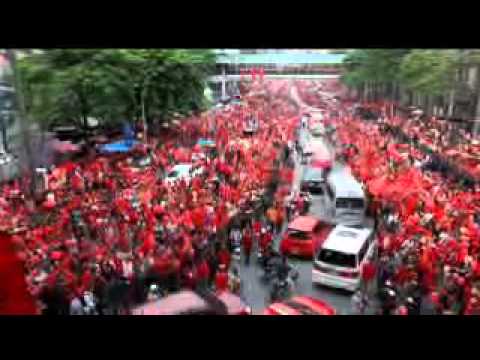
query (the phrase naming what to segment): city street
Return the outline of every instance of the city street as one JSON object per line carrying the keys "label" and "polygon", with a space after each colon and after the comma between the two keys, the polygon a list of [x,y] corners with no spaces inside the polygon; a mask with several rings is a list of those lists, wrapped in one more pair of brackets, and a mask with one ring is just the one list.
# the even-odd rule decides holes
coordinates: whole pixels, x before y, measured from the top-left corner
{"label": "city street", "polygon": [[[329,288],[312,284],[312,261],[303,259],[290,258],[290,262],[299,270],[300,275],[295,288],[295,294],[308,295],[326,301],[336,309],[338,314],[351,314],[351,293],[338,289]],[[269,285],[261,282],[260,278],[262,274],[261,268],[256,263],[252,254],[252,260],[250,266],[245,266],[242,259],[240,270],[242,281],[244,299],[252,308],[254,313],[260,313],[268,304]],[[327,198],[320,196],[312,196],[312,203],[309,214],[327,222],[331,222],[331,217],[328,210],[330,204],[326,203]],[[295,174],[292,188],[297,189],[299,188],[302,176],[306,166],[301,164],[299,157],[295,156]],[[311,111],[316,109],[305,105],[299,97],[296,87],[291,84],[289,92],[291,97],[300,107],[306,111]],[[325,143],[333,155],[335,152],[330,143],[324,138],[317,140]],[[365,219],[365,226],[369,227],[373,227],[373,219]],[[345,166],[342,163],[335,161],[334,165],[334,169],[340,169]],[[278,249],[282,234],[275,239],[275,244]],[[306,128],[300,131],[308,131]],[[286,230],[286,223],[283,230]]]}
{"label": "city street", "polygon": [[[300,276],[296,284],[295,294],[308,295],[326,301],[336,309],[338,314],[351,314],[351,293],[341,290],[313,285],[311,280],[312,268],[312,261],[300,259],[290,258],[291,263],[299,270]],[[240,268],[243,287],[243,295],[246,301],[252,308],[255,314],[261,312],[268,304],[268,293],[269,289],[268,284],[262,284],[260,279],[262,272],[261,268],[256,264],[253,254],[250,266],[245,266],[242,261]],[[325,221],[330,222],[331,220],[327,211],[328,205],[324,203],[325,199],[320,196],[314,196],[310,210],[310,214],[315,216]],[[300,182],[305,166],[301,164],[298,158],[295,158],[295,177],[293,187],[299,187]],[[373,226],[373,219],[367,219],[365,225],[370,227]],[[281,237],[281,235],[275,239],[275,245],[278,247]],[[343,164],[337,162],[334,167],[343,167]]]}

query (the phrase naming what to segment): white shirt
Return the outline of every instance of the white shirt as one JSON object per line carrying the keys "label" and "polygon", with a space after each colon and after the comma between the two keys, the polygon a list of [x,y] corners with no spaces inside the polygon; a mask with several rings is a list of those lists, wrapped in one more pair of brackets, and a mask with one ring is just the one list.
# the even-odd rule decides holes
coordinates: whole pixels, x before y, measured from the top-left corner
{"label": "white shirt", "polygon": [[84,315],[84,311],[83,306],[80,300],[76,297],[71,301],[70,306],[70,315]]}

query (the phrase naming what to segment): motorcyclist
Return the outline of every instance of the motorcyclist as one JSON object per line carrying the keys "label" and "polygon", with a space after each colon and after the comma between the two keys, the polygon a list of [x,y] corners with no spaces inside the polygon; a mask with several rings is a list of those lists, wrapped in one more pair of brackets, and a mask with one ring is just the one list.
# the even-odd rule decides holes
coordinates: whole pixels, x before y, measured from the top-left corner
{"label": "motorcyclist", "polygon": [[229,288],[231,292],[238,295],[241,291],[241,280],[238,268],[234,267],[229,275]]}
{"label": "motorcyclist", "polygon": [[301,212],[303,214],[307,214],[309,211],[311,203],[310,202],[310,196],[307,192],[303,192],[300,194],[303,200],[302,202],[303,204],[303,208]]}
{"label": "motorcyclist", "polygon": [[229,277],[226,267],[224,264],[220,264],[219,269],[216,273],[215,278],[215,287],[218,292],[220,292],[224,291],[228,289]]}
{"label": "motorcyclist", "polygon": [[279,298],[287,297],[290,292],[293,286],[293,280],[290,275],[291,275],[292,268],[288,261],[286,256],[282,256],[280,263],[276,267],[276,278],[272,285],[270,297],[273,302]]}
{"label": "motorcyclist", "polygon": [[397,293],[394,288],[392,283],[388,279],[384,285],[381,289],[379,294],[379,298],[381,305],[382,315],[391,315],[393,311],[396,307]]}
{"label": "motorcyclist", "polygon": [[277,271],[277,278],[281,281],[286,281],[290,275],[291,267],[286,256],[282,256],[281,261],[278,266]]}

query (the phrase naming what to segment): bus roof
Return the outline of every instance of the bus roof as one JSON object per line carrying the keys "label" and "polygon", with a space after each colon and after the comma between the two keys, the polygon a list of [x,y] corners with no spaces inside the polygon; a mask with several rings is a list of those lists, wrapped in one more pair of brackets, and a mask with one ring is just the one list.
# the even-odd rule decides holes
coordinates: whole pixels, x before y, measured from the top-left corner
{"label": "bus roof", "polygon": [[344,167],[340,168],[336,167],[330,173],[327,180],[332,187],[336,194],[337,198],[363,198],[365,197],[363,189],[362,184],[355,179],[348,169]]}
{"label": "bus roof", "polygon": [[365,242],[372,233],[372,229],[366,228],[356,228],[350,227],[343,225],[337,225],[329,235],[323,244],[321,249],[326,249],[340,252],[348,254],[357,254]]}

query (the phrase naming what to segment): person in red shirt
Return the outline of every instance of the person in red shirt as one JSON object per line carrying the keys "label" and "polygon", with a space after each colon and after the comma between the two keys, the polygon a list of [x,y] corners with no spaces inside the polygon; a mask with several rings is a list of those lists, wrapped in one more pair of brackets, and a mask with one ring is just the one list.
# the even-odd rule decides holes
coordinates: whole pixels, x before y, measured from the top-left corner
{"label": "person in red shirt", "polygon": [[245,265],[249,265],[250,261],[250,255],[253,243],[252,235],[252,231],[251,230],[247,228],[244,232],[243,239],[243,245],[245,260]]}
{"label": "person in red shirt", "polygon": [[228,287],[228,273],[227,273],[225,265],[221,264],[220,263],[219,270],[216,274],[215,279],[215,287],[217,292],[227,291]]}
{"label": "person in red shirt", "polygon": [[227,270],[230,266],[231,260],[231,256],[229,252],[226,248],[225,246],[222,246],[217,255],[218,261],[219,264],[225,266],[225,267]]}
{"label": "person in red shirt", "polygon": [[366,261],[361,270],[362,285],[364,288],[364,292],[368,295],[372,294],[372,286],[373,286],[376,275],[376,268],[374,263],[370,261]]}
{"label": "person in red shirt", "polygon": [[263,254],[265,252],[268,247],[269,247],[273,240],[273,237],[271,232],[270,231],[262,230],[262,234],[260,240],[260,248]]}
{"label": "person in red shirt", "polygon": [[259,220],[258,220],[253,223],[253,230],[256,241],[259,241],[261,233],[262,225],[261,221]]}
{"label": "person in red shirt", "polygon": [[210,277],[210,269],[208,263],[205,259],[201,259],[197,267],[197,273],[198,285],[201,289],[205,290],[208,286],[208,282]]}

